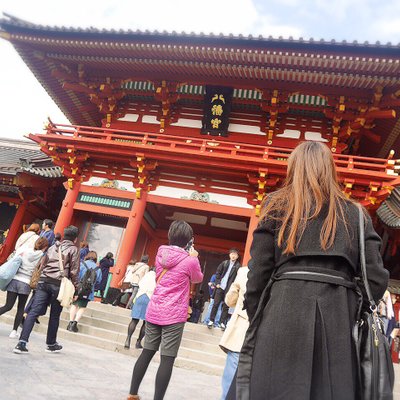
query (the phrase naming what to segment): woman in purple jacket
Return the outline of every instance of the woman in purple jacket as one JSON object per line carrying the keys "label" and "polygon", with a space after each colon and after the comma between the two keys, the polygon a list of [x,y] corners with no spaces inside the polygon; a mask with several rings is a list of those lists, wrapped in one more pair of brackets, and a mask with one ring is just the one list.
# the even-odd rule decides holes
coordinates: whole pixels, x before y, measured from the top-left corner
{"label": "woman in purple jacket", "polygon": [[139,400],[138,389],[151,360],[160,347],[161,359],[156,378],[154,400],[163,400],[171,376],[174,362],[181,342],[184,326],[188,316],[188,308],[191,283],[200,283],[203,279],[197,252],[193,247],[193,231],[190,225],[184,221],[174,221],[171,225],[168,233],[169,245],[160,246],[156,258],[156,267],[157,285],[147,309],[145,339],[144,348],[134,367],[128,400]]}

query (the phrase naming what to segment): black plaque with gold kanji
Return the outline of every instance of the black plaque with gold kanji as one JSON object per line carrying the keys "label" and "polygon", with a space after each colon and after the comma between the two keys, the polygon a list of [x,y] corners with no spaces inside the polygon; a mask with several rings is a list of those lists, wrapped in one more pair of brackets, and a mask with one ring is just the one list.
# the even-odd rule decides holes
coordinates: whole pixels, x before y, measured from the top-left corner
{"label": "black plaque with gold kanji", "polygon": [[233,92],[233,88],[212,86],[206,86],[206,93],[204,99],[204,112],[201,131],[202,134],[206,134],[214,136],[228,136],[229,117],[231,109],[232,98]]}

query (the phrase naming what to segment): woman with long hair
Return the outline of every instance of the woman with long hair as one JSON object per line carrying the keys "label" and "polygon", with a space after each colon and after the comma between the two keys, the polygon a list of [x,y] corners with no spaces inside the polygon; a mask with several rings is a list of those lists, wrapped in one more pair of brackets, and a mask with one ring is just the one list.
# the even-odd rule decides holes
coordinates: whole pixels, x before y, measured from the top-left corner
{"label": "woman with long hair", "polygon": [[31,290],[30,285],[31,277],[35,268],[46,251],[48,247],[48,242],[46,238],[38,237],[32,249],[25,246],[21,246],[17,249],[16,256],[21,256],[22,262],[17,272],[6,288],[7,293],[6,304],[2,307],[0,307],[0,316],[12,309],[17,299],[18,301],[17,311],[15,315],[13,329],[9,336],[11,338],[19,338],[18,328],[23,319],[24,308]]}
{"label": "woman with long hair", "polygon": [[[338,182],[333,156],[327,146],[318,142],[304,142],[293,151],[288,160],[287,177],[282,189],[265,197],[258,227],[254,232],[245,302],[248,315],[251,322],[240,357],[237,381],[237,399],[288,399],[293,400],[328,399],[353,400],[357,398],[357,369],[355,348],[352,339],[352,329],[356,322],[359,297],[354,289],[354,278],[360,276],[358,234],[358,206],[343,193]],[[384,293],[388,282],[388,272],[384,269],[379,250],[382,242],[374,230],[370,216],[365,211],[365,246],[368,278],[374,298],[377,302]]]}
{"label": "woman with long hair", "polygon": [[23,247],[33,249],[36,241],[39,237],[40,231],[40,225],[36,223],[32,223],[29,227],[26,232],[22,233],[17,240],[15,246],[15,251]]}

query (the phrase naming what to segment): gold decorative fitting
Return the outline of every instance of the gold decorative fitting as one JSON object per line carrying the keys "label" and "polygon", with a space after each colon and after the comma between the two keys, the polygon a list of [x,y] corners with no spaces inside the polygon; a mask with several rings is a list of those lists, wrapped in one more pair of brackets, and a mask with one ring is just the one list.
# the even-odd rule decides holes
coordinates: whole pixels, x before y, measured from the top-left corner
{"label": "gold decorative fitting", "polygon": [[136,191],[136,198],[139,199],[141,198],[141,188],[137,188]]}
{"label": "gold decorative fitting", "polygon": [[6,40],[10,40],[11,38],[11,34],[7,32],[0,32],[0,37]]}
{"label": "gold decorative fitting", "polygon": [[74,178],[69,178],[67,182],[69,189],[71,189],[71,191],[74,187]]}

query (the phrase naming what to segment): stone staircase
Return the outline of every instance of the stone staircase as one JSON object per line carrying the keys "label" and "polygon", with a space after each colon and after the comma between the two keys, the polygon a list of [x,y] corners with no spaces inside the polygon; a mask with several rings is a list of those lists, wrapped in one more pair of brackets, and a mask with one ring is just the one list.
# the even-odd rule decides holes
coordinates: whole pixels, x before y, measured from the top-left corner
{"label": "stone staircase", "polygon": [[[64,339],[77,342],[106,350],[116,351],[137,357],[141,351],[134,348],[129,350],[123,349],[127,333],[127,328],[130,321],[130,311],[122,308],[95,302],[90,302],[78,326],[80,333],[73,333],[66,330],[69,320],[69,311],[64,309],[61,315],[60,325],[58,336],[60,343]],[[209,330],[205,325],[186,323],[181,345],[175,365],[181,367],[195,370],[214,375],[222,375],[223,368],[225,363],[225,353],[217,346],[223,333],[217,328]],[[40,324],[35,324],[34,331],[45,334],[47,330],[48,314],[40,317]],[[16,304],[11,311],[0,317],[0,322],[12,325],[16,310]],[[142,322],[140,321],[132,339],[133,348]],[[5,292],[0,292],[0,305],[4,304],[6,296]],[[154,360],[159,361],[158,352]]]}

